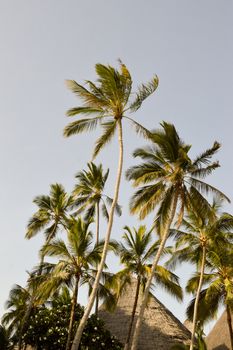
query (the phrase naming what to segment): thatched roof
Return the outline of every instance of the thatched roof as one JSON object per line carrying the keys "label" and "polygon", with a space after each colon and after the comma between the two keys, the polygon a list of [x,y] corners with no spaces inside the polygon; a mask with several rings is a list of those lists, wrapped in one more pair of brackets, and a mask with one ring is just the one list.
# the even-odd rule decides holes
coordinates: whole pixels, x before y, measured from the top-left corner
{"label": "thatched roof", "polygon": [[[169,350],[172,345],[179,343],[189,344],[190,333],[187,329],[163,304],[153,296],[149,300],[147,308],[144,315],[144,319],[139,340],[138,350]],[[112,313],[106,312],[101,306],[99,313],[99,317],[105,321],[107,327],[111,332],[114,335],[123,343],[125,342],[127,334],[130,318],[132,311],[136,288],[136,281],[133,281],[131,285],[125,290],[124,294],[120,297],[116,310]],[[138,305],[141,301],[141,295],[140,295]],[[139,309],[137,307],[137,316]]]}
{"label": "thatched roof", "polygon": [[183,323],[186,328],[191,332],[192,332],[192,329],[193,325],[192,321],[188,320],[187,318],[184,323]]}
{"label": "thatched roof", "polygon": [[[230,339],[227,321],[227,316],[226,312],[224,312],[213,328],[209,334],[206,339],[208,350],[228,350],[231,348],[230,345]],[[232,324],[233,326],[233,321]]]}

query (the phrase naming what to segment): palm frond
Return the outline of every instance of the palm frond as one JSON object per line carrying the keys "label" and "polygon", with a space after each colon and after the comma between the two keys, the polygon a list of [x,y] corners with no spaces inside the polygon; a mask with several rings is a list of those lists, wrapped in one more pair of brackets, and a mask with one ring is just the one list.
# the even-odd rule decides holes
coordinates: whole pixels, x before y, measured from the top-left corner
{"label": "palm frond", "polygon": [[63,133],[65,137],[67,137],[84,132],[89,131],[91,131],[97,127],[97,126],[101,121],[104,117],[103,116],[100,116],[91,118],[87,119],[84,119],[78,120],[68,124],[65,128]]}
{"label": "palm frond", "polygon": [[152,133],[146,128],[139,123],[132,119],[132,118],[124,116],[124,118],[129,119],[127,120],[131,120],[130,121],[136,132],[136,133],[145,138],[150,138],[148,139],[152,138]]}
{"label": "palm frond", "polygon": [[99,108],[81,107],[76,107],[69,109],[66,113],[66,115],[70,117],[81,114],[86,115],[94,115],[98,114],[99,115],[103,113],[103,110]]}
{"label": "palm frond", "polygon": [[117,121],[116,120],[102,124],[104,131],[100,138],[96,141],[95,148],[93,154],[93,158],[95,158],[103,147],[108,143],[110,142],[116,130]]}
{"label": "palm frond", "polygon": [[131,112],[136,112],[141,106],[144,100],[150,96],[157,88],[159,83],[159,80],[156,74],[151,81],[146,84],[142,84],[138,89],[138,92],[136,93],[136,97],[134,101],[130,104],[130,108],[129,106]]}
{"label": "palm frond", "polygon": [[223,199],[230,203],[230,199],[222,192],[213,186],[210,185],[204,182],[199,179],[191,177],[190,177],[189,181],[190,181],[192,186],[193,186],[199,191],[201,191],[207,194],[211,193],[217,196],[218,196]]}
{"label": "palm frond", "polygon": [[208,149],[204,152],[194,159],[193,164],[196,168],[197,165],[198,167],[202,165],[203,164],[209,164],[210,160],[214,154],[218,151],[221,146],[221,144],[216,141],[215,141],[213,145],[210,149]]}
{"label": "palm frond", "polygon": [[71,80],[66,80],[66,84],[68,88],[82,100],[87,107],[98,108],[96,109],[105,107],[106,103],[105,99],[104,99],[97,95],[89,91],[81,85],[76,82],[77,81]]}

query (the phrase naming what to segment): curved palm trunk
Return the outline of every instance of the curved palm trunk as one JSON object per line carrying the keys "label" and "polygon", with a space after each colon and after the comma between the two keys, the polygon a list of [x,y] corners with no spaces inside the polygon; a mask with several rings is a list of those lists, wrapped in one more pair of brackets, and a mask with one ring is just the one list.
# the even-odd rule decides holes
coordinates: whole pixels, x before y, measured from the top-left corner
{"label": "curved palm trunk", "polygon": [[228,305],[226,306],[227,316],[227,321],[229,330],[230,340],[231,346],[231,350],[233,350],[233,335],[232,322],[231,311]]}
{"label": "curved palm trunk", "polygon": [[140,289],[140,285],[141,281],[139,276],[138,275],[137,282],[135,297],[132,313],[131,315],[131,319],[129,327],[126,341],[125,345],[124,350],[128,350],[129,348],[130,341],[133,325],[134,320],[137,306],[139,294]]}
{"label": "curved palm trunk", "polygon": [[114,213],[116,204],[117,204],[119,192],[121,177],[122,173],[123,157],[123,150],[122,127],[122,123],[120,118],[117,122],[118,124],[118,131],[119,153],[119,157],[117,177],[116,182],[114,196],[112,204],[109,215],[109,219],[106,233],[105,242],[101,259],[98,270],[88,304],[86,308],[83,316],[81,320],[74,339],[71,350],[78,350],[82,334],[83,331],[89,316],[95,300],[98,289],[99,283],[104,266],[108,248],[109,241],[110,239],[113,222]]}
{"label": "curved palm trunk", "polygon": [[75,311],[75,307],[77,303],[78,292],[79,278],[80,277],[76,277],[75,285],[73,294],[72,303],[70,318],[70,321],[68,330],[68,334],[66,346],[66,350],[69,350],[71,346],[70,347],[72,333],[73,323],[74,325]]}
{"label": "curved palm trunk", "polygon": [[[26,330],[27,324],[29,320],[33,306],[35,298],[35,292],[32,293],[32,294],[28,305],[24,316],[22,322],[22,324],[20,328],[19,334],[18,349],[21,350],[22,346],[22,340],[23,332]],[[47,239],[45,243],[45,246],[48,245],[52,238],[57,228],[57,223],[56,223],[52,232]],[[44,256],[42,253],[39,266],[38,275],[39,277],[42,273],[42,271],[44,260]]]}
{"label": "curved palm trunk", "polygon": [[[96,205],[96,244],[100,243],[99,242],[99,201]],[[97,316],[98,316],[98,312],[99,298],[99,292],[97,291],[96,297],[95,314]],[[97,268],[98,270],[98,266],[97,264]]]}
{"label": "curved palm trunk", "polygon": [[137,350],[137,346],[141,327],[144,313],[146,306],[149,294],[149,292],[153,277],[158,263],[164,248],[169,234],[170,227],[174,218],[176,211],[177,204],[178,198],[178,194],[176,194],[172,204],[172,207],[170,217],[167,222],[163,231],[162,239],[158,250],[152,265],[150,277],[149,275],[144,292],[143,297],[142,303],[141,304],[137,322],[136,324],[132,342],[131,350]]}
{"label": "curved palm trunk", "polygon": [[194,306],[193,322],[192,327],[191,341],[190,346],[190,350],[193,350],[194,346],[195,339],[195,335],[197,319],[198,306],[200,295],[201,290],[202,288],[204,272],[206,259],[206,247],[207,246],[203,245],[202,256],[202,262],[201,266],[200,277],[195,301]]}

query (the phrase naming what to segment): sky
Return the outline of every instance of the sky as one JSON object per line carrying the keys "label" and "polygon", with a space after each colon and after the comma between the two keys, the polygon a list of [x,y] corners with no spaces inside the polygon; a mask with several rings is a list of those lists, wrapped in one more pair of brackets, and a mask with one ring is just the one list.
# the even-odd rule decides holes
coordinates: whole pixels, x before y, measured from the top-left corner
{"label": "sky", "polygon": [[[132,75],[135,90],[140,83],[149,81],[155,73],[159,76],[160,84],[155,94],[148,99],[134,117],[147,128],[157,128],[162,120],[174,123],[182,139],[192,145],[191,155],[195,156],[217,141],[223,145],[217,157],[221,166],[208,181],[233,199],[232,127],[233,49],[233,2],[229,0],[169,0],[147,0],[143,2],[138,0],[99,1],[61,0],[38,1],[32,0],[0,0],[0,150],[1,171],[0,176],[0,274],[1,279],[0,298],[0,317],[4,311],[4,303],[12,286],[16,283],[24,286],[30,269],[38,262],[38,251],[43,241],[43,234],[28,241],[24,239],[27,222],[36,209],[32,202],[35,195],[48,194],[51,183],[62,183],[69,192],[75,184],[74,175],[85,167],[90,158],[97,132],[65,139],[62,134],[63,128],[70,121],[65,115],[66,110],[79,104],[77,99],[65,86],[64,79],[73,79],[81,83],[85,80],[95,80],[95,63],[101,63],[117,66],[119,58],[126,64]],[[128,202],[133,190],[123,177],[119,201],[123,208],[123,216],[115,221],[112,234],[114,238],[121,238],[123,225],[138,226],[140,222],[128,213]],[[107,191],[112,196],[117,160],[117,145],[114,140],[97,159],[97,163],[102,162],[105,168],[110,168],[110,176]],[[125,148],[124,170],[136,162],[131,156],[133,150],[144,143],[125,122],[124,128]],[[183,305],[179,304],[162,291],[156,291],[156,296],[183,322],[185,318],[185,307],[191,296],[186,296]],[[190,272],[190,267],[182,266],[178,271],[183,286]],[[112,257],[108,260],[110,269],[117,269],[116,260]],[[231,204],[223,208],[233,214]],[[80,302],[85,302],[84,291],[80,297]],[[143,223],[150,225],[150,218]]]}

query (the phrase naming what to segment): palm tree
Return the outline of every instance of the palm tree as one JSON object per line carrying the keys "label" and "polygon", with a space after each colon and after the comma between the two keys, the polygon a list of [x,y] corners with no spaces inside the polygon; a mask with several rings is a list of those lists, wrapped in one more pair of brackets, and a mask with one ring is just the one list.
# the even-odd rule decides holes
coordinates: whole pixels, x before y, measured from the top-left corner
{"label": "palm tree", "polygon": [[[73,206],[78,209],[78,214],[85,210],[85,219],[89,219],[91,217],[96,217],[96,244],[100,243],[99,242],[100,212],[100,209],[102,209],[103,216],[108,220],[109,219],[107,205],[112,205],[112,199],[104,193],[104,189],[109,173],[109,168],[104,174],[102,165],[97,166],[91,161],[88,165],[88,171],[84,170],[79,172],[76,176],[78,183],[76,184],[73,192],[74,200]],[[99,297],[97,291],[95,310],[96,317],[98,314],[98,307]],[[121,208],[117,203],[115,208],[118,215],[121,215]]]}
{"label": "palm tree", "polygon": [[68,195],[65,191],[64,187],[60,184],[52,184],[50,187],[50,194],[38,196],[32,201],[37,205],[38,209],[29,220],[27,227],[27,231],[25,237],[28,239],[30,239],[40,232],[44,231],[46,242],[45,244],[49,242],[52,238],[54,238],[60,228],[66,228],[66,223],[69,211],[73,202],[72,196]]}
{"label": "palm tree", "polygon": [[108,65],[96,64],[97,85],[90,81],[86,81],[86,87],[83,86],[72,80],[67,81],[68,86],[83,102],[82,106],[70,109],[67,113],[68,117],[81,114],[86,117],[68,124],[64,131],[65,136],[69,136],[94,129],[99,123],[103,129],[103,133],[96,142],[93,156],[95,157],[104,146],[111,141],[117,129],[118,131],[119,156],[117,176],[116,181],[113,199],[109,214],[109,218],[105,238],[105,244],[95,283],[82,319],[80,323],[73,343],[72,350],[78,350],[79,345],[82,333],[95,300],[98,289],[99,282],[106,258],[107,250],[112,228],[114,212],[117,203],[122,172],[123,158],[123,145],[122,122],[123,118],[129,120],[136,130],[136,131],[146,137],[150,136],[149,131],[137,122],[125,114],[135,112],[141,107],[144,100],[156,90],[158,85],[158,79],[156,75],[149,84],[142,84],[139,88],[134,99],[130,101],[133,94],[132,89],[132,79],[128,70],[124,64],[120,62],[120,71]]}
{"label": "palm tree", "polygon": [[62,239],[54,239],[42,249],[42,254],[47,256],[56,257],[59,259],[58,263],[54,265],[46,281],[41,286],[39,293],[42,296],[46,299],[64,284],[71,286],[73,290],[72,303],[66,350],[70,349],[70,345],[74,318],[75,307],[77,303],[78,292],[79,286],[83,284],[83,279],[90,277],[90,267],[96,265],[96,262],[100,260],[100,247],[96,246],[92,248],[92,240],[93,236],[89,228],[91,222],[84,222],[80,217],[77,219],[71,218],[68,227],[67,244]]}
{"label": "palm tree", "polygon": [[[8,311],[3,315],[2,320],[2,324],[6,327],[8,335],[17,342],[18,341],[19,331],[21,327],[22,322],[27,306],[31,301],[32,290],[29,290],[29,288],[24,288],[19,285],[16,285],[11,289],[8,300],[6,302],[5,306]],[[37,307],[37,302],[34,297],[31,312]]]}
{"label": "palm tree", "polygon": [[[91,221],[87,222],[80,218],[71,218],[68,225],[67,243],[60,239],[54,239],[42,249],[42,254],[51,257],[56,257],[60,260],[55,264],[50,264],[50,272],[45,282],[43,282],[38,290],[38,294],[42,300],[46,300],[64,285],[72,288],[72,304],[66,349],[66,350],[70,349],[70,346],[75,314],[75,309],[77,302],[79,287],[86,283],[88,283],[91,288],[93,281],[93,274],[95,274],[95,267],[99,260],[100,261],[103,245],[101,242],[92,247],[93,235],[89,228]],[[113,242],[110,242],[111,249],[117,245]]]}
{"label": "palm tree", "polygon": [[190,350],[194,348],[195,335],[196,331],[198,307],[200,294],[201,293],[206,264],[206,258],[213,247],[223,247],[227,244],[229,244],[229,230],[233,228],[233,217],[229,214],[224,213],[217,217],[219,206],[215,200],[212,206],[214,214],[209,217],[203,213],[191,212],[187,215],[187,219],[183,220],[182,225],[186,232],[178,230],[174,230],[176,241],[176,248],[172,255],[170,262],[174,263],[186,261],[196,265],[200,273],[200,277],[197,289],[196,294],[192,324],[192,334],[190,346]]}
{"label": "palm tree", "polygon": [[158,130],[153,133],[153,141],[152,145],[138,149],[134,153],[134,157],[139,157],[144,161],[140,164],[132,167],[127,171],[127,176],[128,180],[133,180],[134,186],[141,186],[132,197],[130,205],[131,213],[135,214],[139,214],[139,218],[143,219],[158,207],[157,215],[155,219],[155,225],[161,237],[161,243],[154,259],[151,271],[151,276],[148,278],[133,339],[132,350],[136,350],[141,325],[150,287],[151,281],[163,249],[166,243],[170,229],[176,214],[178,206],[180,208],[177,220],[178,227],[182,221],[185,208],[190,209],[194,203],[198,202],[200,211],[210,212],[210,206],[207,201],[202,195],[201,192],[217,194],[221,198],[228,199],[222,192],[204,182],[203,179],[219,166],[219,162],[211,162],[212,156],[216,153],[220,146],[217,142],[209,149],[204,152],[193,161],[189,158],[188,153],[191,147],[183,142],[180,138],[173,124],[162,122],[162,130]]}
{"label": "palm tree", "polygon": [[[134,227],[132,231],[128,226],[124,226],[125,233],[123,239],[124,243],[119,243],[118,253],[120,257],[120,261],[125,267],[115,275],[119,282],[119,287],[118,296],[123,293],[126,285],[132,283],[132,279],[136,276],[137,280],[135,298],[126,340],[124,350],[128,350],[129,348],[131,335],[137,307],[140,289],[145,286],[147,278],[151,271],[151,261],[159,246],[159,241],[152,243],[152,229],[148,233],[145,226],[141,226],[137,229]],[[178,299],[182,301],[182,290],[178,283],[178,277],[162,266],[157,266],[153,278],[156,287],[158,285],[162,287]],[[167,253],[165,249],[163,253]]]}
{"label": "palm tree", "polygon": [[[28,239],[30,239],[40,232],[43,231],[45,235],[45,245],[47,245],[50,241],[56,235],[60,228],[66,227],[66,224],[68,212],[72,204],[72,197],[68,195],[62,185],[58,184],[52,184],[50,188],[50,195],[40,195],[36,197],[33,202],[37,205],[38,209],[29,220],[25,237]],[[27,306],[23,319],[19,335],[19,341],[18,346],[21,350],[22,339],[22,335],[25,330],[27,323],[29,319],[35,296],[32,293],[31,298],[31,302]],[[38,271],[38,275],[41,275],[44,256],[41,254],[40,267]]]}
{"label": "palm tree", "polygon": [[[198,317],[201,322],[203,322],[215,316],[220,305],[224,305],[226,309],[231,346],[231,350],[233,350],[233,340],[232,319],[231,315],[233,308],[233,261],[232,244],[228,244],[221,248],[217,247],[208,254],[207,258],[208,266],[210,270],[210,273],[205,273],[203,277],[203,286],[205,283],[206,288],[201,291],[199,303]],[[186,288],[188,292],[193,292],[197,286],[200,277],[198,273],[189,280]],[[195,298],[190,304],[187,310],[187,314],[190,319],[193,315],[194,311]]]}

